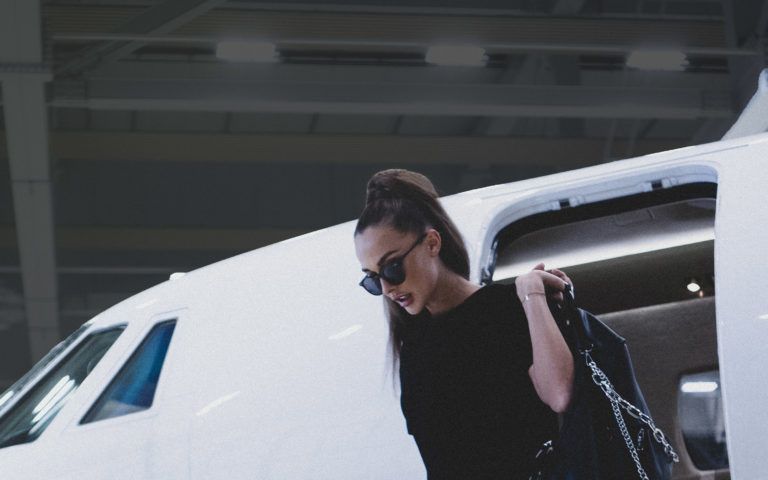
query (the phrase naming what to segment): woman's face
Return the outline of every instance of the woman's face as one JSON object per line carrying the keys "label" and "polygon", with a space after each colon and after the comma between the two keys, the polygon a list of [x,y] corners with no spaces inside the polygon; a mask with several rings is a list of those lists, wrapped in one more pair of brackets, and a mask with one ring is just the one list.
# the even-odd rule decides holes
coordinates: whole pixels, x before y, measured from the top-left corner
{"label": "woman's face", "polygon": [[439,267],[440,236],[435,230],[428,230],[423,240],[419,242],[420,235],[415,233],[403,233],[390,226],[372,226],[355,236],[354,242],[357,257],[364,273],[371,275],[378,274],[384,265],[401,257],[408,252],[402,262],[405,273],[405,280],[397,285],[390,284],[386,279],[380,277],[382,293],[400,305],[410,314],[417,314],[426,306],[436,286]]}

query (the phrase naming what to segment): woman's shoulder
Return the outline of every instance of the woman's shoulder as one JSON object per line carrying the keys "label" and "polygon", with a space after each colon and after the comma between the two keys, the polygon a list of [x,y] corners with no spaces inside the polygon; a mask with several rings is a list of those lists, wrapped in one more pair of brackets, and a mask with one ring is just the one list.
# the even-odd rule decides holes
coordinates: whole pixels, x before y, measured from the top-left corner
{"label": "woman's shoulder", "polygon": [[516,288],[514,283],[494,283],[489,285],[484,286],[483,289],[486,289],[490,294],[497,295],[501,295],[516,294]]}
{"label": "woman's shoulder", "polygon": [[494,284],[486,285],[479,289],[466,299],[456,313],[460,312],[471,314],[497,312],[501,313],[513,310],[521,309],[520,303],[517,297],[514,284],[508,284],[496,283]]}
{"label": "woman's shoulder", "polygon": [[494,283],[483,287],[476,292],[478,298],[477,300],[481,302],[487,302],[512,301],[513,303],[517,301],[516,290],[514,283],[504,284],[506,283]]}

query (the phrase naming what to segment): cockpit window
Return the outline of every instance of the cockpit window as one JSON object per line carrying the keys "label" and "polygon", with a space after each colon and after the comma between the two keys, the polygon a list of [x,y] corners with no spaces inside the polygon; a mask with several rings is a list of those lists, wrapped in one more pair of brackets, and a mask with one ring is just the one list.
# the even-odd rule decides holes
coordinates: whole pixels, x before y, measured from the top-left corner
{"label": "cockpit window", "polygon": [[176,321],[172,320],[161,323],[155,326],[83,419],[80,424],[89,423],[116,417],[149,409],[152,405],[160,374],[174,329]]}
{"label": "cockpit window", "polygon": [[83,335],[86,330],[92,325],[92,321],[88,321],[53,348],[22,377],[4,392],[0,397],[0,415],[4,406],[12,404],[11,400],[15,397],[23,390],[27,383],[37,377],[39,373],[47,367],[51,362],[55,358]]}
{"label": "cockpit window", "polygon": [[34,441],[46,428],[124,330],[125,325],[96,332],[88,336],[78,345],[54,368],[16,403],[0,421],[0,448]]}

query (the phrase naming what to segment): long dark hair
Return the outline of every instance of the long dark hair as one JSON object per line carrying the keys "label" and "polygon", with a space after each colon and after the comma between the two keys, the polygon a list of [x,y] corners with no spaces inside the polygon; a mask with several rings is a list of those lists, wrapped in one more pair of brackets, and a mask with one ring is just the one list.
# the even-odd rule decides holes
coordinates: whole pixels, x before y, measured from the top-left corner
{"label": "long dark hair", "polygon": [[[438,195],[433,184],[423,174],[401,169],[389,169],[374,174],[367,184],[366,203],[356,226],[355,235],[362,233],[367,227],[387,225],[403,233],[420,234],[431,227],[440,233],[442,241],[439,257],[447,268],[465,278],[469,278],[469,259],[463,240],[458,230],[438,201]],[[411,315],[395,302],[384,296],[384,302],[389,324],[389,344],[393,369],[397,368],[403,341],[403,333]]]}

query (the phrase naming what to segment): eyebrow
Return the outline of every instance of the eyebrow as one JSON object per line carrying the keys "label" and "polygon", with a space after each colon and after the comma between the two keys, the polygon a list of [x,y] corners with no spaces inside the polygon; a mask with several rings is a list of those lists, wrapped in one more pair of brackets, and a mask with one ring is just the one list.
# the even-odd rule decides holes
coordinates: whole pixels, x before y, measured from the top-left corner
{"label": "eyebrow", "polygon": [[397,252],[399,250],[390,250],[381,257],[377,264],[377,265],[381,267],[391,255]]}
{"label": "eyebrow", "polygon": [[[391,250],[385,253],[380,259],[377,263],[377,264],[380,268],[386,261],[390,256],[398,251],[396,248],[395,250]],[[365,273],[369,273],[372,271],[371,270],[364,268],[361,270]]]}

